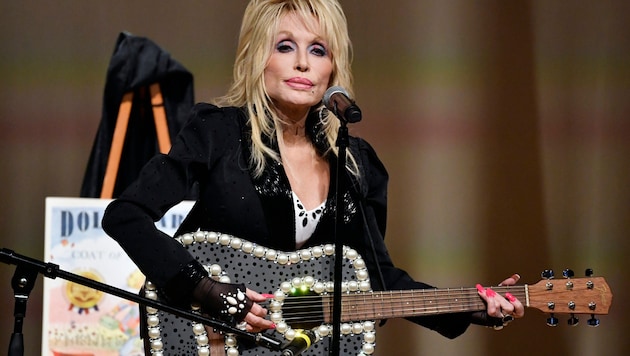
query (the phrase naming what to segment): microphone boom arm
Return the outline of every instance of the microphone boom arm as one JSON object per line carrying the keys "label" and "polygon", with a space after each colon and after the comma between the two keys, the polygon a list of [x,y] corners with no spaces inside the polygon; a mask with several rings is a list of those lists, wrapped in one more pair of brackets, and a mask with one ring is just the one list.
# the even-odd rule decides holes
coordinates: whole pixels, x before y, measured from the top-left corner
{"label": "microphone boom arm", "polygon": [[[282,342],[261,333],[251,333],[232,326],[226,323],[184,310],[170,306],[161,302],[154,300],[72,273],[60,269],[58,265],[51,263],[46,263],[26,256],[20,255],[9,249],[3,248],[0,251],[0,262],[7,264],[13,264],[17,266],[15,275],[12,284],[16,290],[16,334],[16,344],[21,338],[21,319],[25,315],[26,301],[29,291],[24,291],[33,287],[38,272],[51,279],[59,278],[89,287],[139,304],[148,306],[215,328],[222,331],[234,334],[254,342],[258,345],[274,351],[282,351]],[[16,355],[23,355],[16,350]],[[9,356],[14,356],[10,352]]]}

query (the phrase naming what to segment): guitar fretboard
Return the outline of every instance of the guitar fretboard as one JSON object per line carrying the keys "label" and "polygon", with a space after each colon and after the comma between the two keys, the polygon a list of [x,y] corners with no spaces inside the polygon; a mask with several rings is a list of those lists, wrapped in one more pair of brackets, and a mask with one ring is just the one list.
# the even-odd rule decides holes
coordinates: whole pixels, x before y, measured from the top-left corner
{"label": "guitar fretboard", "polygon": [[[446,288],[444,289],[427,289],[405,290],[363,293],[344,295],[342,299],[342,321],[363,320],[375,320],[450,313],[479,311],[487,309],[476,288]],[[527,299],[527,286],[492,287],[497,293],[504,294],[508,291],[525,304]],[[325,295],[322,300],[325,320],[330,323],[332,312],[332,295]]]}

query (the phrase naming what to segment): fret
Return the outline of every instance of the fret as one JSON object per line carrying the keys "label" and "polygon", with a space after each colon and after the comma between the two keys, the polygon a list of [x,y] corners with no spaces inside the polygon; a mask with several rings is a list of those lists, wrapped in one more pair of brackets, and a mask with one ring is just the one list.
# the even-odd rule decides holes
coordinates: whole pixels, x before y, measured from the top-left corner
{"label": "fret", "polygon": [[370,299],[369,303],[372,309],[372,315],[364,317],[367,319],[371,319],[370,318],[374,319],[378,319],[380,318],[380,314],[381,313],[377,312],[377,307],[378,305],[371,300],[374,299],[374,294],[370,293]]}
{"label": "fret", "polygon": [[384,309],[388,306],[384,303],[383,299],[382,292],[373,292],[375,293],[370,293],[372,301],[371,302],[373,310],[373,314],[370,318],[377,319],[383,319],[387,318],[387,316]]}
{"label": "fret", "polygon": [[392,291],[392,296],[394,296],[394,292],[397,296],[393,299],[392,303],[393,313],[393,317],[399,317],[404,314],[405,304],[405,300],[402,289],[401,291],[393,292]]}
{"label": "fret", "polygon": [[383,294],[384,293],[380,292],[377,294],[378,298],[378,306],[379,312],[377,315],[379,319],[383,318],[389,315],[389,314],[385,312],[385,310],[389,305],[383,298]]}
{"label": "fret", "polygon": [[[395,315],[394,313],[395,311],[393,303],[392,304],[391,292],[384,292],[380,294],[383,296],[382,301],[382,303],[386,303],[389,307],[389,316],[393,316]],[[388,296],[387,300],[387,302],[385,296],[387,295]]]}
{"label": "fret", "polygon": [[448,291],[449,301],[449,305],[448,312],[460,312],[466,310],[465,306],[463,302],[465,299],[465,295],[463,294],[461,289],[457,289],[449,288]]}
{"label": "fret", "polygon": [[411,308],[412,309],[408,310],[411,315],[417,315],[416,313],[417,308],[416,291],[412,289],[410,292],[411,295],[409,296],[411,301]]}
{"label": "fret", "polygon": [[459,288],[460,297],[459,302],[460,306],[460,310],[458,311],[467,311],[471,310],[478,300],[478,298],[473,298],[470,294],[470,293],[465,290],[463,286]]}
{"label": "fret", "polygon": [[367,303],[366,296],[365,294],[358,294],[357,297],[352,299],[360,299],[362,303],[358,303],[364,307],[358,307],[354,313],[357,319],[361,320],[365,320],[368,316],[367,309],[369,308],[369,304]]}
{"label": "fret", "polygon": [[444,289],[446,296],[446,301],[447,302],[443,303],[442,310],[440,311],[451,311],[453,307],[451,302],[452,298],[451,293],[451,289],[449,288]]}
{"label": "fret", "polygon": [[437,289],[431,289],[426,291],[425,295],[428,295],[427,306],[425,310],[425,314],[428,314],[437,313],[438,309],[437,298]]}
{"label": "fret", "polygon": [[327,323],[331,323],[333,318],[332,317],[333,313],[332,311],[333,307],[332,298],[332,294],[330,297],[326,297],[322,298],[322,303],[323,318]]}

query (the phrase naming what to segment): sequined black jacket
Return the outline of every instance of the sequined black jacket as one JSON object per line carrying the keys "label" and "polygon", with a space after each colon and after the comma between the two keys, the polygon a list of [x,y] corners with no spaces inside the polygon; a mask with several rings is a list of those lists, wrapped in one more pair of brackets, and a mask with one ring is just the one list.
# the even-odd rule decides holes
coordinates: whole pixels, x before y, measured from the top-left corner
{"label": "sequined black jacket", "polygon": [[[208,104],[197,104],[192,111],[191,117],[174,142],[169,155],[158,155],[147,163],[136,182],[129,186],[106,210],[103,220],[104,230],[117,241],[146,276],[158,286],[166,289],[174,299],[189,297],[200,270],[198,264],[176,240],[157,229],[155,224],[170,208],[184,199],[194,184],[198,189],[198,198],[192,210],[179,229],[182,233],[199,229],[227,233],[277,250],[290,251],[295,249],[295,234],[294,209],[288,180],[280,163],[270,159],[262,176],[253,178],[248,164],[251,131],[245,111],[239,108],[221,108]],[[360,172],[360,179],[346,172],[346,181],[343,198],[345,209],[343,225],[338,232],[345,244],[354,247],[366,260],[374,289],[379,289],[376,266],[367,236],[371,236],[386,288],[390,290],[426,288],[430,286],[415,281],[404,271],[395,267],[388,254],[383,238],[385,234],[388,174],[372,147],[363,139],[351,137],[348,149],[357,160]],[[327,143],[319,129],[320,125],[317,115],[313,113],[307,118],[307,132],[318,151],[328,157],[331,169],[331,181],[326,208],[316,229],[304,247],[334,242],[334,196],[336,189],[336,157],[329,153]],[[451,338],[463,334],[470,322],[470,313],[408,318]],[[367,225],[362,217],[361,205],[365,213]]]}

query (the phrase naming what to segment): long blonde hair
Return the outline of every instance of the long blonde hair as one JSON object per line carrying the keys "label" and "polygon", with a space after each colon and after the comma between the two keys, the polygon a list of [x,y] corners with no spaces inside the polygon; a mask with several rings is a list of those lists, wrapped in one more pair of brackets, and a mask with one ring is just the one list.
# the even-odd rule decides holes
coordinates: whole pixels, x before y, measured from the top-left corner
{"label": "long blonde hair", "polygon": [[[226,95],[214,100],[218,105],[229,106],[246,107],[250,120],[252,131],[252,152],[251,163],[255,176],[260,176],[265,168],[265,155],[279,161],[278,154],[261,139],[263,135],[274,140],[281,119],[276,115],[264,84],[264,71],[271,54],[280,20],[287,12],[295,12],[308,24],[312,24],[307,20],[315,16],[320,26],[317,30],[327,42],[333,65],[329,86],[337,85],[345,88],[353,97],[351,68],[352,56],[352,46],[348,33],[346,16],[337,0],[251,0],[244,13],[233,71],[233,82]],[[337,155],[335,143],[340,122],[332,114],[325,110],[326,114],[323,118],[324,130],[332,152]],[[356,163],[350,154],[349,159],[353,167],[352,171],[356,174]],[[322,109],[323,105],[319,104],[314,110]]]}

